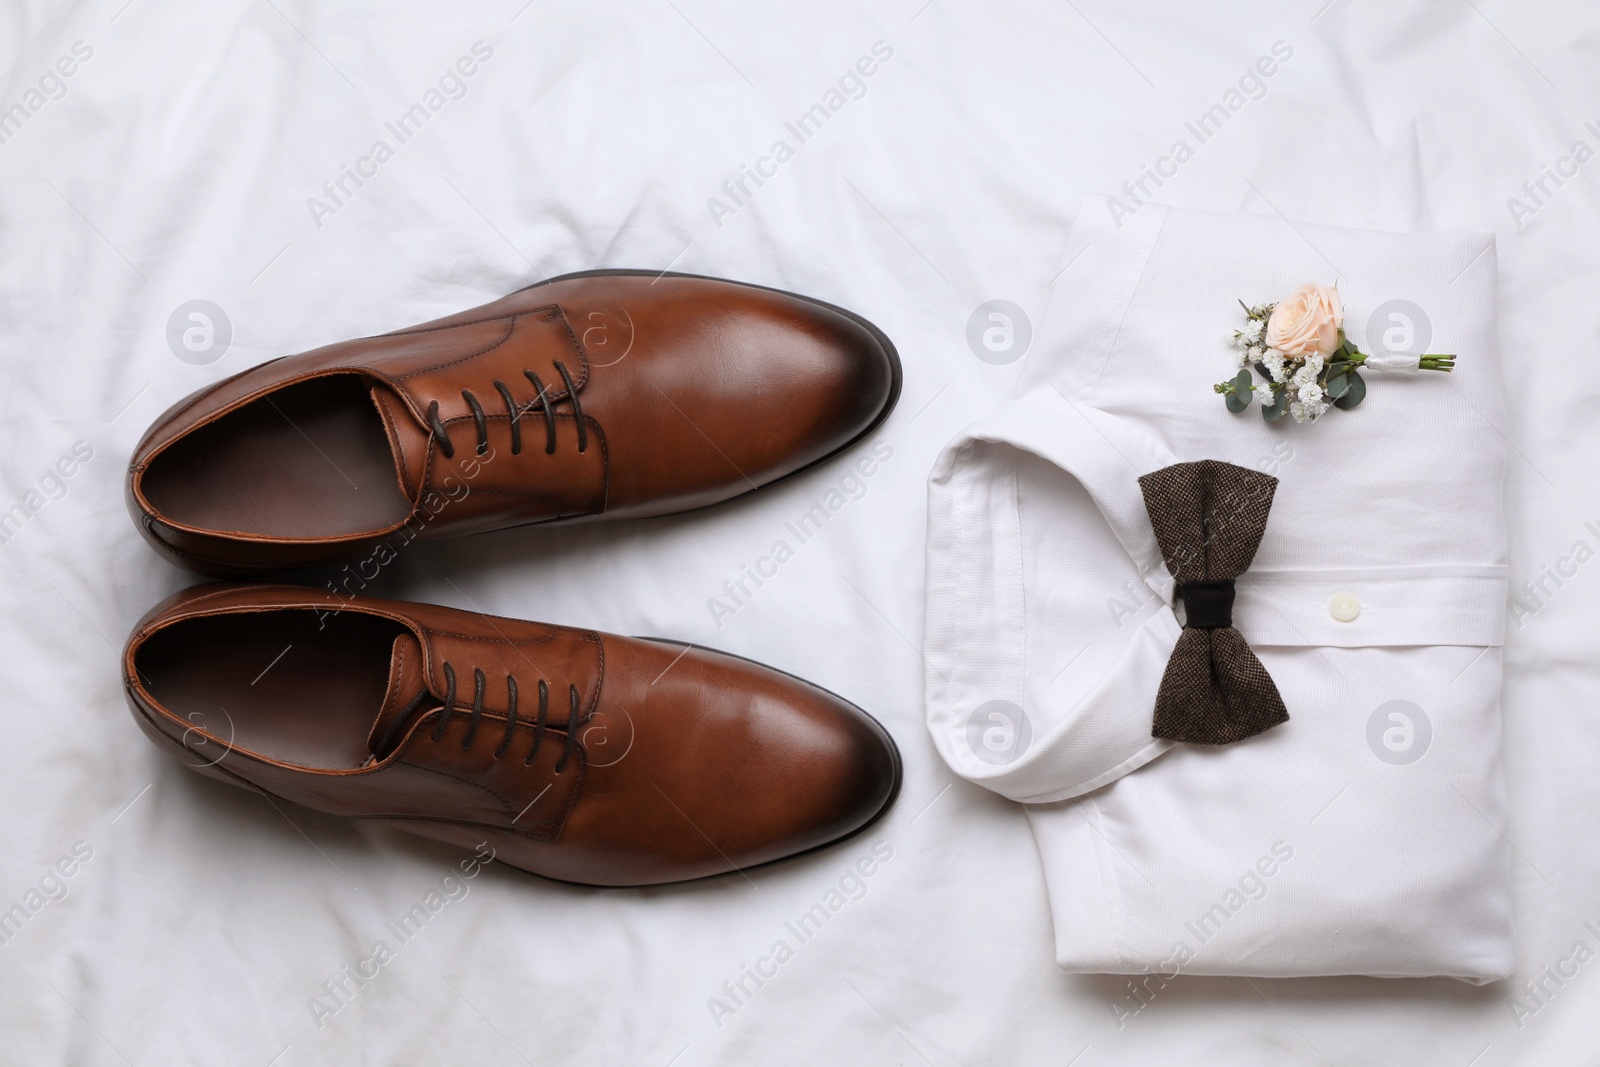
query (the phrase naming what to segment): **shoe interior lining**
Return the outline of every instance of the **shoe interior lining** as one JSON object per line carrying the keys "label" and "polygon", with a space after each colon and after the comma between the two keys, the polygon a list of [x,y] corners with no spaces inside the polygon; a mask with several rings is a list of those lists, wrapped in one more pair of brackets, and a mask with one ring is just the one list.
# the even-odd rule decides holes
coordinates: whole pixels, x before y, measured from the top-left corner
{"label": "shoe interior lining", "polygon": [[162,517],[198,529],[300,539],[349,536],[381,530],[403,521],[412,509],[398,486],[396,463],[385,429],[362,377],[342,373],[286,387],[192,431],[160,452],[141,478],[143,495]]}
{"label": "shoe interior lining", "polygon": [[393,642],[406,628],[392,620],[346,611],[319,622],[319,613],[311,610],[284,610],[204,617],[174,624],[149,637],[137,652],[136,666],[150,695],[171,713],[229,744],[232,749],[307,768],[336,769],[360,767],[368,761],[367,739],[387,693]]}

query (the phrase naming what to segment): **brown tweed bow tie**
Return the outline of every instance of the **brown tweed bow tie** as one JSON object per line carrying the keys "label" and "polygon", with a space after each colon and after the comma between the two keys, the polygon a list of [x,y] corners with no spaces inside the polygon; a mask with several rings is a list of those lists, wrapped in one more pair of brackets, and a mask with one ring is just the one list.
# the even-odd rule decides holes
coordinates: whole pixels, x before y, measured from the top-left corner
{"label": "brown tweed bow tie", "polygon": [[1273,680],[1232,623],[1235,578],[1249,567],[1262,539],[1278,480],[1273,477],[1225,462],[1208,460],[1171,465],[1138,479],[1154,533],[1187,615],[1185,626],[1170,657],[1156,699],[1152,737],[1201,744],[1227,744],[1247,738],[1287,720],[1289,716]]}

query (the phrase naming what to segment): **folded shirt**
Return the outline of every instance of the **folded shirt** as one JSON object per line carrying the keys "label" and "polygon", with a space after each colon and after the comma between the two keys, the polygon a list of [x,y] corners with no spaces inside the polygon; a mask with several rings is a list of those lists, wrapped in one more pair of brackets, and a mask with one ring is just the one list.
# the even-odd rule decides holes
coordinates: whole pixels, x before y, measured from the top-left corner
{"label": "folded shirt", "polygon": [[[1503,509],[1504,443],[1492,234],[1400,234],[1335,229],[1262,216],[1142,207],[1133,215],[1093,198],[1079,212],[1064,273],[1011,401],[949,443],[930,477],[925,648],[927,724],[940,754],[959,775],[1026,805],[1047,880],[1059,963],[1066,971],[1170,974],[1451,976],[1478,983],[1510,974],[1512,950],[1499,702],[1508,571]],[[1279,689],[1290,720],[1248,739],[1221,747],[1167,742],[1150,733],[1156,693],[1182,626],[1137,478],[1174,463],[1208,459],[1249,467],[1279,478],[1259,553],[1238,580],[1232,619]],[[1365,402],[1306,423],[1266,423],[1254,406],[1231,414],[1211,388],[1238,370],[1229,339],[1249,305],[1268,303],[1311,281],[1339,285],[1348,336],[1366,353],[1385,350],[1385,328],[1428,332],[1428,351],[1457,354],[1454,373],[1368,373]]]}

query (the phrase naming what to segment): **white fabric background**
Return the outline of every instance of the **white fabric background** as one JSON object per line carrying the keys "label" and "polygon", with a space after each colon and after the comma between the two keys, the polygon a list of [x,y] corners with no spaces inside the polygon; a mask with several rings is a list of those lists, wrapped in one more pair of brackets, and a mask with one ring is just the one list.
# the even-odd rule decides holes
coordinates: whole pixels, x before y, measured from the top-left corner
{"label": "white fabric background", "polygon": [[[300,0],[14,2],[0,12],[0,108],[10,108],[80,39],[93,57],[0,148],[0,338],[4,360],[0,512],[26,496],[80,439],[95,455],[0,548],[6,770],[0,773],[0,910],[22,899],[78,841],[93,855],[0,951],[0,1063],[735,1064],[1554,1064],[1595,1062],[1600,962],[1586,962],[1517,1027],[1512,996],[1600,930],[1596,571],[1600,531],[1594,249],[1600,241],[1600,164],[1587,163],[1518,227],[1505,202],[1583,138],[1594,151],[1600,18],[1581,4],[1474,2],[1002,5],[943,0],[760,9],[695,0],[581,7],[561,0],[444,5],[370,3],[334,14]],[[1163,201],[1384,229],[1493,229],[1499,236],[1514,585],[1566,571],[1508,642],[1505,698],[1519,975],[1475,990],[1450,981],[1180,979],[1120,1031],[1110,1008],[1125,980],[1064,976],[1055,970],[1039,865],[1022,811],[945,771],[922,727],[919,655],[925,476],[943,442],[1006,395],[1019,369],[980,363],[965,343],[966,320],[981,301],[1004,297],[1042,316],[1080,194],[1136,178],[1277,39],[1295,55],[1160,191]],[[900,739],[909,769],[899,808],[867,838],[787,867],[687,888],[609,894],[558,886],[491,867],[319,1031],[305,1004],[462,858],[449,849],[267,803],[181,771],[140,737],[122,705],[114,650],[145,607],[191,579],[149,553],[122,511],[122,466],[142,427],[173,398],[258,360],[460,309],[563,270],[666,265],[805,291],[869,314],[899,343],[908,372],[901,408],[877,435],[894,457],[720,630],[705,603],[847,473],[836,465],[716,512],[613,529],[497,535],[414,551],[385,583],[387,594],[634,633],[673,635],[767,660],[845,694],[880,715]],[[716,226],[705,203],[881,39],[895,55],[737,214]],[[494,56],[348,203],[316,227],[305,205],[479,39]],[[893,857],[744,1007],[715,1027],[708,1004],[880,840]],[[221,304],[233,324],[233,347],[208,367],[178,361],[165,340],[172,310],[197,297]]]}

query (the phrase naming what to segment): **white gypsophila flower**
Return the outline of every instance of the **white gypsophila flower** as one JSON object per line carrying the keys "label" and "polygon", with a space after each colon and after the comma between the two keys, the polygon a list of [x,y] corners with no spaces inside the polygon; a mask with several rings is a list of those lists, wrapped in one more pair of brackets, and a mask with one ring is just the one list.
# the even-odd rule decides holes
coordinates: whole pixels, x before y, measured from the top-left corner
{"label": "white gypsophila flower", "polygon": [[1301,386],[1295,395],[1296,399],[1291,401],[1290,412],[1297,423],[1316,420],[1328,410],[1330,403],[1320,384],[1313,382]]}
{"label": "white gypsophila flower", "polygon": [[1309,383],[1314,383],[1323,370],[1323,359],[1318,355],[1313,355],[1306,358],[1293,375],[1293,383],[1297,386],[1303,386]]}
{"label": "white gypsophila flower", "polygon": [[1285,381],[1285,363],[1283,354],[1275,349],[1267,348],[1264,353],[1261,360],[1271,378],[1275,382],[1281,383]]}

